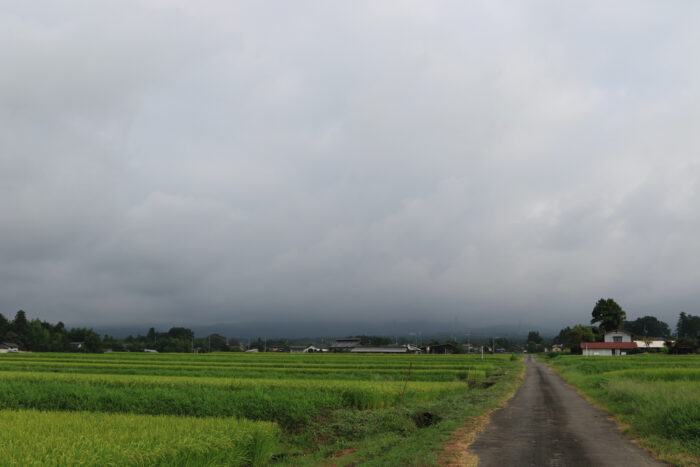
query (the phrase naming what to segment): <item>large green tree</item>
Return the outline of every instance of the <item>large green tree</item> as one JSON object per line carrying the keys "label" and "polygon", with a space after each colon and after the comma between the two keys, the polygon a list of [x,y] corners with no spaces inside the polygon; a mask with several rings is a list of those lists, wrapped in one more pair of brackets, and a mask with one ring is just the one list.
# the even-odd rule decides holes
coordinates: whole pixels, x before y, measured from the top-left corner
{"label": "large green tree", "polygon": [[676,326],[677,336],[680,338],[684,337],[693,338],[700,338],[700,316],[696,316],[682,312],[681,312]]}
{"label": "large green tree", "polygon": [[12,323],[12,330],[17,334],[22,336],[26,334],[29,323],[26,317],[26,313],[22,310],[18,310],[16,314],[14,319]]}
{"label": "large green tree", "polygon": [[626,314],[620,306],[612,298],[604,299],[601,298],[596,304],[592,312],[591,324],[600,323],[600,327],[604,329],[606,332],[614,330],[621,329],[626,318]]}
{"label": "large green tree", "polygon": [[582,350],[580,346],[581,342],[591,342],[595,341],[595,335],[590,326],[585,326],[579,324],[565,333],[565,346],[570,349],[571,353],[581,354]]}
{"label": "large green tree", "polygon": [[652,316],[645,316],[632,321],[625,321],[624,325],[624,330],[628,331],[638,336],[661,337],[669,337],[671,332],[667,323],[663,322]]}

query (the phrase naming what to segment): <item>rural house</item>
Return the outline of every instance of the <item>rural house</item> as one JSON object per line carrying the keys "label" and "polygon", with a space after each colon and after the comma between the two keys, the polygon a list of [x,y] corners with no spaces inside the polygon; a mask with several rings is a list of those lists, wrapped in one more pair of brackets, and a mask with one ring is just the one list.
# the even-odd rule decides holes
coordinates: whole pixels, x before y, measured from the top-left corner
{"label": "rural house", "polygon": [[19,347],[17,344],[13,343],[6,343],[8,342],[0,344],[0,353],[14,353],[19,352]]}
{"label": "rural house", "polygon": [[632,341],[632,336],[629,332],[620,330],[605,332],[604,342],[581,342],[580,346],[585,356],[602,356],[625,355],[628,350],[632,350],[637,348],[637,343]]}

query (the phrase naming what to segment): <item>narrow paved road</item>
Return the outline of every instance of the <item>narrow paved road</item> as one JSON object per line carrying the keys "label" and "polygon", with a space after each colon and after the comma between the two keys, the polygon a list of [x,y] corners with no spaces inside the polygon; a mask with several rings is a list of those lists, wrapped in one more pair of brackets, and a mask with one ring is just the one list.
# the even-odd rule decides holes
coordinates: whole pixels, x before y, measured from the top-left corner
{"label": "narrow paved road", "polygon": [[643,450],[622,436],[615,425],[606,414],[592,406],[570,387],[552,370],[529,356],[525,359],[526,371],[522,386],[504,409],[493,412],[490,424],[479,434],[468,450],[479,457],[479,466],[583,466],[661,466],[666,465],[653,459]]}

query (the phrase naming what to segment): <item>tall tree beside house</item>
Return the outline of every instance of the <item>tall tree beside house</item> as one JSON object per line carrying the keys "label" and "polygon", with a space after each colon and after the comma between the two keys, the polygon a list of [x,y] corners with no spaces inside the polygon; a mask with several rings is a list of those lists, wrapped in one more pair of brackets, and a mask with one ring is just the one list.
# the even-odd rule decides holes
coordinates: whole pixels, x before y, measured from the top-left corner
{"label": "tall tree beside house", "polygon": [[620,306],[612,298],[604,299],[601,298],[596,304],[592,312],[591,324],[600,323],[600,327],[606,331],[621,329],[625,321],[626,314]]}
{"label": "tall tree beside house", "polygon": [[555,340],[569,348],[572,353],[580,354],[582,351],[580,347],[581,342],[595,342],[595,334],[593,329],[589,326],[579,324],[571,328],[568,327],[562,330]]}

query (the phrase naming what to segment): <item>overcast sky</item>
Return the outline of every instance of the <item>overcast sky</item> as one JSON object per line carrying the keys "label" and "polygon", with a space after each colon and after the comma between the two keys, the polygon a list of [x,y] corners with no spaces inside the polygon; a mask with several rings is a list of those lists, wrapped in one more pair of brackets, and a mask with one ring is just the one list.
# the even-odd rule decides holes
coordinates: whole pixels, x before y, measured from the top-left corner
{"label": "overcast sky", "polygon": [[154,0],[101,2],[63,0],[55,2],[0,2],[0,310],[9,317],[22,307],[30,317],[79,325],[232,323],[254,320],[411,320],[428,318],[465,327],[516,322],[553,327],[586,322],[597,299],[614,297],[633,319],[650,313],[675,325],[680,310],[700,315],[700,3],[694,2],[430,1],[203,2]]}

